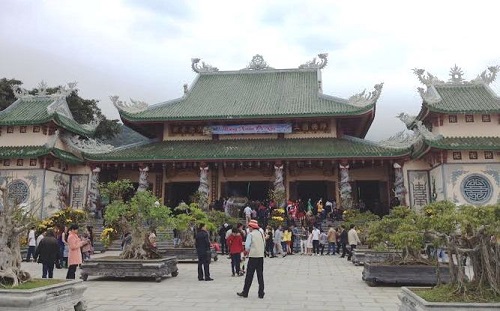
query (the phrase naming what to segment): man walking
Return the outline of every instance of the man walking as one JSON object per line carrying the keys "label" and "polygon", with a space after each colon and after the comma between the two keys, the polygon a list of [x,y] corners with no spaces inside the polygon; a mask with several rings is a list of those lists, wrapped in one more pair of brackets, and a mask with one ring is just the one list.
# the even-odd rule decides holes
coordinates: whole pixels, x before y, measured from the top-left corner
{"label": "man walking", "polygon": [[53,229],[48,228],[46,232],[44,238],[40,240],[39,244],[35,251],[34,258],[40,263],[42,263],[42,278],[53,278],[53,274],[54,268],[55,263],[60,260],[60,255],[58,242],[55,237]]}
{"label": "man walking", "polygon": [[319,244],[320,230],[316,227],[315,226],[312,232],[312,238],[313,250],[313,254],[319,255]]}
{"label": "man walking", "polygon": [[347,260],[351,260],[351,259],[354,249],[356,249],[356,246],[361,243],[354,224],[350,224],[350,229],[348,233],[348,242],[350,246],[350,251]]}
{"label": "man walking", "polygon": [[32,226],[29,231],[28,236],[28,249],[27,253],[26,262],[30,262],[31,260],[31,256],[35,257],[34,256],[36,248],[35,228],[34,226],[33,226]]}
{"label": "man walking", "polygon": [[245,244],[245,251],[248,255],[249,261],[248,259],[247,271],[245,279],[244,287],[242,292],[238,292],[237,295],[244,298],[248,298],[248,293],[252,283],[255,271],[257,274],[257,279],[259,284],[258,293],[259,298],[264,298],[264,282],[263,273],[264,251],[264,245],[265,245],[263,232],[261,232],[257,220],[251,220],[248,225],[250,232],[247,236]]}

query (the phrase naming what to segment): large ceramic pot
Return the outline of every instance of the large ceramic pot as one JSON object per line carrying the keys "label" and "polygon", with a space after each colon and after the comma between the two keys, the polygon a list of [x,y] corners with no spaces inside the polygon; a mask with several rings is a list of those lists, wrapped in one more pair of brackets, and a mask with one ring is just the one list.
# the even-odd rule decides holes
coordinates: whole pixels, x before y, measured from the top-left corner
{"label": "large ceramic pot", "polygon": [[378,251],[371,249],[363,249],[361,248],[353,250],[352,263],[357,266],[363,265],[366,263],[380,263],[392,260],[396,260],[401,259],[401,252],[394,250],[382,251]]}
{"label": "large ceramic pot", "polygon": [[43,311],[68,310],[83,311],[87,309],[83,294],[87,288],[81,280],[67,280],[60,283],[32,289],[27,290],[21,289],[0,289],[0,311]]}
{"label": "large ceramic pot", "polygon": [[[178,261],[186,261],[191,262],[196,261],[198,260],[197,253],[195,248],[167,248],[165,251],[166,256],[173,256],[177,257]],[[212,260],[217,261],[218,259],[218,255],[216,251],[212,247],[211,252]]]}
{"label": "large ceramic pot", "polygon": [[116,256],[109,256],[107,257],[92,259],[85,262],[81,265],[81,278],[85,281],[90,276],[122,277],[150,277],[159,282],[165,277],[171,274],[172,278],[178,276],[177,257],[166,257],[158,259],[137,260],[135,259],[122,259]]}
{"label": "large ceramic pot", "polygon": [[[431,286],[437,284],[437,275],[435,266],[425,265],[399,265],[375,264],[365,263],[361,278],[369,285],[374,286],[381,284],[407,285],[422,286]],[[450,281],[450,276],[448,267],[443,265],[439,267],[440,277],[440,283],[446,283]]]}
{"label": "large ceramic pot", "polygon": [[412,291],[412,288],[402,287],[398,297],[401,302],[399,307],[399,311],[487,311],[500,310],[500,303],[471,303],[449,302],[429,302],[425,300]]}

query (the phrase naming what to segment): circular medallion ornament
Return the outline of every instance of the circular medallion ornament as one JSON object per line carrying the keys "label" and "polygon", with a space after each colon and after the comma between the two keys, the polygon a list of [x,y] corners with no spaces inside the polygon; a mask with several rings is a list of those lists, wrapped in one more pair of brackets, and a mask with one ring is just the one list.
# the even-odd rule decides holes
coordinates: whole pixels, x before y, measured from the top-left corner
{"label": "circular medallion ornament", "polygon": [[489,181],[484,177],[477,174],[473,174],[468,176],[462,181],[461,186],[461,190],[463,195],[467,202],[474,204],[482,204],[488,202],[491,198],[493,190],[491,185]]}
{"label": "circular medallion ornament", "polygon": [[28,185],[25,181],[21,180],[17,179],[19,180],[13,180],[10,184],[9,182],[8,188],[9,198],[13,200],[16,204],[19,204],[26,203],[29,197],[29,189]]}

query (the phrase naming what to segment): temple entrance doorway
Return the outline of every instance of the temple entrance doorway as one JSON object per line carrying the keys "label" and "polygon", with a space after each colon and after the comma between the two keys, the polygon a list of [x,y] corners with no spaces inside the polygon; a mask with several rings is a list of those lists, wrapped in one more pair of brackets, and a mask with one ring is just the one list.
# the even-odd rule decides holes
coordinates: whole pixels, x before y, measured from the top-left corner
{"label": "temple entrance doorway", "polygon": [[356,193],[355,200],[356,207],[360,208],[361,210],[370,211],[375,214],[382,216],[388,213],[386,204],[385,199],[386,195],[380,195],[386,188],[386,183],[378,181],[356,181]]}
{"label": "temple entrance doorway", "polygon": [[197,191],[199,186],[199,182],[174,182],[165,184],[165,192],[164,197],[166,198],[165,205],[173,209],[179,205],[183,201],[188,204],[190,203],[190,197]]}
{"label": "temple entrance doorway", "polygon": [[222,196],[227,198],[234,197],[245,197],[252,201],[263,201],[268,199],[268,194],[271,187],[270,182],[266,181],[250,181],[246,182],[226,182],[222,184]]}
{"label": "temple entrance doorway", "polygon": [[[321,197],[324,204],[329,197],[328,193],[328,184],[333,184],[332,182],[322,181],[297,181],[290,184],[290,199],[295,200],[300,199],[306,204],[309,199],[311,199],[311,202],[314,206]],[[333,191],[330,196],[334,195]]]}

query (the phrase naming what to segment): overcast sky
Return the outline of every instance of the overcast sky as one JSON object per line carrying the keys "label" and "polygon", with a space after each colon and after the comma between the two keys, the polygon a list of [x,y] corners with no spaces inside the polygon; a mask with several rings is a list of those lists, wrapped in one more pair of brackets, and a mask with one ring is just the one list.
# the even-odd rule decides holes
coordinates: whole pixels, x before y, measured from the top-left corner
{"label": "overcast sky", "polygon": [[[444,81],[449,79],[449,69],[456,64],[463,69],[465,79],[471,80],[489,66],[500,64],[499,15],[500,1],[318,1],[279,0],[226,1],[114,0],[32,0],[0,0],[0,77],[23,80],[25,88],[33,88],[42,80],[53,86],[77,81],[81,96],[99,100],[101,108],[108,118],[118,118],[118,114],[109,99],[109,95],[118,95],[123,99],[133,98],[153,104],[180,97],[184,83],[191,84],[197,75],[190,68],[191,58],[197,57],[221,70],[236,70],[246,67],[255,54],[261,54],[273,68],[295,68],[321,53],[329,53],[329,62],[323,73],[324,94],[347,98],[366,89],[371,91],[376,83],[385,82],[376,110],[376,117],[367,138],[375,141],[391,136],[405,127],[395,116],[399,111],[417,115],[422,102],[416,88],[421,86],[411,68],[424,68]],[[498,95],[500,82],[495,81],[491,86]]]}

